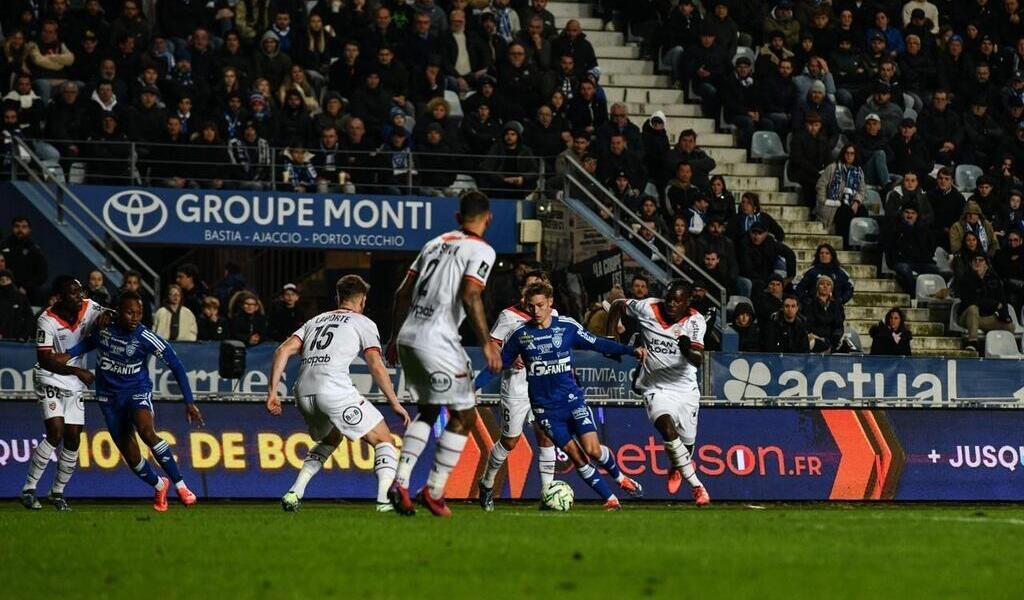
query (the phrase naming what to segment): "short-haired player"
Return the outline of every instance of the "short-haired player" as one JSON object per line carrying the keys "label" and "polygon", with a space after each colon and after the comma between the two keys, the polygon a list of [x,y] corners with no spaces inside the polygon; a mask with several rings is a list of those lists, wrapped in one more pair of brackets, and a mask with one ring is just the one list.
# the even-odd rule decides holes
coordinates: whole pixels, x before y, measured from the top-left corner
{"label": "short-haired player", "polygon": [[623,314],[633,317],[638,323],[643,345],[647,349],[648,358],[641,367],[636,383],[644,399],[650,419],[662,438],[673,465],[667,484],[669,494],[677,494],[684,478],[691,487],[695,503],[700,506],[710,504],[710,497],[697,476],[692,459],[696,436],[700,397],[696,373],[703,361],[703,341],[707,326],[704,316],[690,306],[693,287],[687,281],[677,280],[671,283],[663,299],[651,298],[640,300],[617,299],[612,305],[606,326],[608,331],[614,331]]}

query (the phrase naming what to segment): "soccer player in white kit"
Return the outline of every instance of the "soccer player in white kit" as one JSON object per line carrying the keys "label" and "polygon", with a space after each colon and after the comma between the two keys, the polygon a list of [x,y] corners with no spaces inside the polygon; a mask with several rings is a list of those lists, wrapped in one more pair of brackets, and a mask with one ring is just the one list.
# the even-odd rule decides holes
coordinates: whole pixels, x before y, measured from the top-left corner
{"label": "soccer player in white kit", "polygon": [[651,421],[664,440],[666,449],[674,466],[670,473],[667,485],[669,493],[675,495],[678,491],[684,478],[691,486],[694,499],[698,506],[710,504],[710,497],[697,476],[692,460],[698,420],[700,393],[697,381],[697,370],[703,361],[703,341],[707,326],[705,319],[698,311],[689,306],[693,287],[688,282],[676,280],[671,283],[664,300],[652,298],[642,300],[622,299],[614,301],[606,325],[606,332],[614,332],[623,313],[627,314],[638,321],[643,344],[648,351],[647,360],[642,363],[636,384],[641,391]]}
{"label": "soccer player in white kit", "polygon": [[482,349],[489,370],[497,375],[503,366],[497,348],[490,342],[482,295],[495,260],[495,250],[482,238],[492,219],[487,195],[473,189],[462,194],[456,219],[461,228],[436,237],[424,246],[396,293],[393,323],[401,325],[388,347],[389,359],[394,360],[396,354],[403,368],[406,384],[419,408],[418,414],[405,433],[395,482],[388,494],[398,514],[411,515],[416,511],[408,490],[413,468],[429,441],[431,430],[443,407],[449,408],[448,422],[438,441],[432,468],[425,486],[419,494],[420,501],[436,516],[451,516],[444,499],[444,491],[449,475],[456,466],[477,417],[473,384],[474,374],[470,360],[462,346],[458,329],[467,315]]}
{"label": "soccer player in white kit", "polygon": [[[33,451],[26,480],[21,493],[21,502],[27,509],[36,510],[41,508],[36,493],[36,487],[54,451],[61,446],[57,470],[48,496],[58,511],[71,510],[62,493],[78,464],[79,444],[85,416],[83,394],[94,379],[93,373],[84,368],[84,358],[80,357],[63,364],[53,357],[66,352],[90,334],[105,312],[99,304],[85,298],[83,286],[73,277],[64,275],[56,278],[52,292],[58,297],[56,303],[38,316],[36,337],[37,361],[33,372],[34,390],[42,411],[46,434],[44,438]],[[104,317],[101,324],[109,324],[109,317]]]}
{"label": "soccer player in white kit", "polygon": [[276,390],[290,356],[301,353],[301,365],[294,389],[297,405],[316,444],[309,452],[292,487],[282,498],[282,509],[290,512],[298,510],[307,485],[335,450],[343,435],[353,441],[363,439],[375,448],[374,470],[378,481],[377,510],[384,513],[393,510],[386,496],[396,471],[397,451],[391,441],[391,433],[379,410],[357,391],[348,372],[352,362],[361,352],[372,377],[396,414],[408,425],[410,417],[398,400],[382,357],[378,329],[375,323],[363,314],[370,286],[358,275],[345,275],[336,284],[338,309],[321,314],[309,320],[275,350],[266,404],[269,413],[278,417],[283,411]]}
{"label": "soccer player in white kit", "polygon": [[[522,365],[503,371],[500,392],[500,403],[502,418],[502,429],[500,438],[490,451],[485,470],[478,483],[479,492],[478,499],[481,507],[488,512],[494,509],[494,483],[496,475],[518,443],[526,423],[532,423],[538,446],[538,465],[542,493],[549,483],[553,480],[556,462],[556,452],[554,444],[544,433],[534,418],[530,402],[526,373]],[[498,316],[491,330],[491,343],[500,348],[509,335],[532,318],[526,311],[525,300],[521,299],[518,304],[505,308]],[[536,270],[527,273],[524,278],[523,289],[537,282],[549,283],[546,273]],[[558,316],[556,311],[552,310],[553,316]]]}

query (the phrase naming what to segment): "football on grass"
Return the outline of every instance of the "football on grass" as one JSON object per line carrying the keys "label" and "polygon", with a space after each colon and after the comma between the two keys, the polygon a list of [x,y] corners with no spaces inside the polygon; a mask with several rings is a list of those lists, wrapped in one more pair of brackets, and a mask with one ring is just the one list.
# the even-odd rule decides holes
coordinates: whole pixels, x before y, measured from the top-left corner
{"label": "football on grass", "polygon": [[557,511],[567,511],[571,509],[574,499],[574,493],[570,485],[564,481],[556,480],[550,483],[543,492],[542,501],[547,508]]}

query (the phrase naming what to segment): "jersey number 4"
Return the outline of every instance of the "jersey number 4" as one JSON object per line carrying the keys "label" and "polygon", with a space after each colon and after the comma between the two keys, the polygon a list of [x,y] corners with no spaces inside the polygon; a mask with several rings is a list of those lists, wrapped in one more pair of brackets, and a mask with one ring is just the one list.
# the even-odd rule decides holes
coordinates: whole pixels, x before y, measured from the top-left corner
{"label": "jersey number 4", "polygon": [[308,346],[308,350],[325,350],[331,345],[334,335],[333,330],[339,326],[338,322],[322,326],[320,326],[315,329]]}

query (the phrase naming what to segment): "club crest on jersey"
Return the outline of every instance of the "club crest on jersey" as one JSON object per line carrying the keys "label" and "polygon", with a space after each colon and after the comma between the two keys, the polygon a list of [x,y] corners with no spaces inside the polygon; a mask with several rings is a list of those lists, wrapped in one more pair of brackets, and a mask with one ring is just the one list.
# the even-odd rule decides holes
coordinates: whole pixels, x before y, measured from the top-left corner
{"label": "club crest on jersey", "polygon": [[126,347],[124,352],[126,356],[130,357],[134,355],[136,351],[140,347],[138,341],[133,339]]}
{"label": "club crest on jersey", "polygon": [[37,330],[36,338],[36,342],[37,344],[41,344],[45,342],[46,336],[46,335],[44,331],[40,329],[41,330]]}
{"label": "club crest on jersey", "polygon": [[490,268],[489,264],[483,261],[477,271],[477,275],[482,279],[486,279],[488,273]]}
{"label": "club crest on jersey", "polygon": [[552,344],[556,347],[560,347],[562,343],[563,339],[564,328],[552,328]]}
{"label": "club crest on jersey", "polygon": [[361,422],[363,415],[361,410],[357,406],[352,406],[347,408],[343,411],[342,418],[347,424],[354,426]]}

